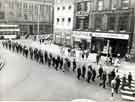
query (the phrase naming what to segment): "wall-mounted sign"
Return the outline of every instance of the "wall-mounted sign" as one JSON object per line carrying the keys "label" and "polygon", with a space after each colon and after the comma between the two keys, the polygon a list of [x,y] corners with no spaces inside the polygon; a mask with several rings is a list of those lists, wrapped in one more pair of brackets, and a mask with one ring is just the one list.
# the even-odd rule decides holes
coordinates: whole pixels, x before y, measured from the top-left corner
{"label": "wall-mounted sign", "polygon": [[108,38],[122,39],[128,40],[129,38],[129,34],[120,34],[106,33],[92,33],[92,36],[95,37]]}
{"label": "wall-mounted sign", "polygon": [[88,16],[90,14],[88,12],[82,11],[78,11],[76,14],[76,16]]}
{"label": "wall-mounted sign", "polygon": [[0,12],[0,19],[4,19],[5,17],[5,13],[1,11]]}
{"label": "wall-mounted sign", "polygon": [[83,39],[85,39],[90,40],[92,36],[92,33],[90,32],[84,32],[78,31],[74,31],[72,36],[76,38]]}

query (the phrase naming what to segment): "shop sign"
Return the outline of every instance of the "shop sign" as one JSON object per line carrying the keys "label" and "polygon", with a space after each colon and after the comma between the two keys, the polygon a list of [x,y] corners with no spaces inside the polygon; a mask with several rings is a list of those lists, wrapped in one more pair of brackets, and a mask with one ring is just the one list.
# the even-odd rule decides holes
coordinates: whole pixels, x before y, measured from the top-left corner
{"label": "shop sign", "polygon": [[5,17],[5,16],[4,12],[0,11],[0,19],[4,19]]}
{"label": "shop sign", "polygon": [[82,11],[78,11],[76,14],[76,16],[88,16],[90,14],[88,12]]}
{"label": "shop sign", "polygon": [[122,39],[127,39],[128,40],[129,39],[129,35],[127,34],[120,34],[106,33],[92,33],[92,36],[95,37],[108,38]]}
{"label": "shop sign", "polygon": [[90,40],[92,36],[91,32],[86,32],[74,31],[73,34],[73,36],[77,38]]}

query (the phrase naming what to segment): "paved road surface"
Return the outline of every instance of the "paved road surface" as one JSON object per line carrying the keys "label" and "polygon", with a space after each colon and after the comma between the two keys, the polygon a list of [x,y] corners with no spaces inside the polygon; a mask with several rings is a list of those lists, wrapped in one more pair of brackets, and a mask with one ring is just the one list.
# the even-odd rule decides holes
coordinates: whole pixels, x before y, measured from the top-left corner
{"label": "paved road surface", "polygon": [[111,97],[111,93],[110,89],[104,89],[100,87],[95,83],[87,84],[84,80],[78,81],[73,73],[67,73],[69,72],[64,73],[61,71],[56,71],[52,68],[48,68],[48,67],[44,65],[40,65],[37,63],[28,59],[28,60],[22,56],[15,53],[9,52],[9,51],[2,48],[0,48],[0,53],[4,56],[6,60],[6,64],[4,69],[0,72],[0,100],[11,101],[19,100],[26,101],[33,101],[37,100],[39,101],[43,100],[60,101],[70,101],[74,99],[82,99],[80,98],[87,99],[93,99],[97,101],[98,102],[123,102],[118,94],[114,96],[116,97],[112,98]]}

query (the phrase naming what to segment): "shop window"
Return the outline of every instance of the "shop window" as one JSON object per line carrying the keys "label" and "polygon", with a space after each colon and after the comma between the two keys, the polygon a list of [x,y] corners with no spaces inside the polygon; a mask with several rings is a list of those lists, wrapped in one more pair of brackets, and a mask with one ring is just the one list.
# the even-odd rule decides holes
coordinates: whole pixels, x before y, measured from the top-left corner
{"label": "shop window", "polygon": [[128,9],[129,5],[129,0],[122,0],[121,3],[121,8],[124,9]]}
{"label": "shop window", "polygon": [[97,3],[97,10],[103,10],[104,2],[103,0],[98,0]]}
{"label": "shop window", "polygon": [[114,31],[115,29],[115,25],[116,15],[108,15],[108,26],[107,26],[109,31]]}
{"label": "shop window", "polygon": [[100,15],[95,15],[95,30],[102,30],[103,25],[102,24],[102,17],[104,16]]}
{"label": "shop window", "polygon": [[120,15],[119,20],[119,31],[128,31],[128,27],[129,23],[128,24],[129,20],[129,14],[127,13]]}

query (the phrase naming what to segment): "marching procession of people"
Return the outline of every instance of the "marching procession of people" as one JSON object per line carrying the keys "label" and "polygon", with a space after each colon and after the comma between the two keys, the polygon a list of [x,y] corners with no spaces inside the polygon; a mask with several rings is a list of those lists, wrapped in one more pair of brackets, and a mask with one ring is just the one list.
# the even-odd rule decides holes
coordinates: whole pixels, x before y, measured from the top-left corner
{"label": "marching procession of people", "polygon": [[[131,81],[133,80],[131,72],[130,71],[128,76],[127,78],[125,74],[122,78],[121,80],[120,77],[115,70],[115,69],[111,71],[108,74],[107,72],[104,68],[102,64],[100,64],[99,63],[100,55],[98,55],[96,59],[97,59],[97,63],[99,66],[98,70],[91,65],[86,66],[88,65],[78,63],[74,57],[74,59],[73,61],[68,58],[64,57],[63,56],[54,54],[46,50],[44,51],[40,49],[26,46],[14,41],[9,40],[7,41],[3,41],[2,44],[4,48],[9,49],[9,50],[17,53],[22,55],[27,58],[31,58],[29,59],[34,60],[37,62],[41,64],[45,64],[48,65],[49,68],[54,68],[56,71],[61,70],[64,72],[69,72],[71,71],[76,74],[78,80],[85,80],[89,83],[97,81],[99,81],[99,86],[102,86],[104,89],[107,86],[111,88],[112,88],[112,97],[114,93],[114,92],[119,93],[119,89],[123,89],[125,85],[126,86],[130,86],[128,87],[131,88]],[[119,84],[123,83],[122,84],[122,85]]]}

